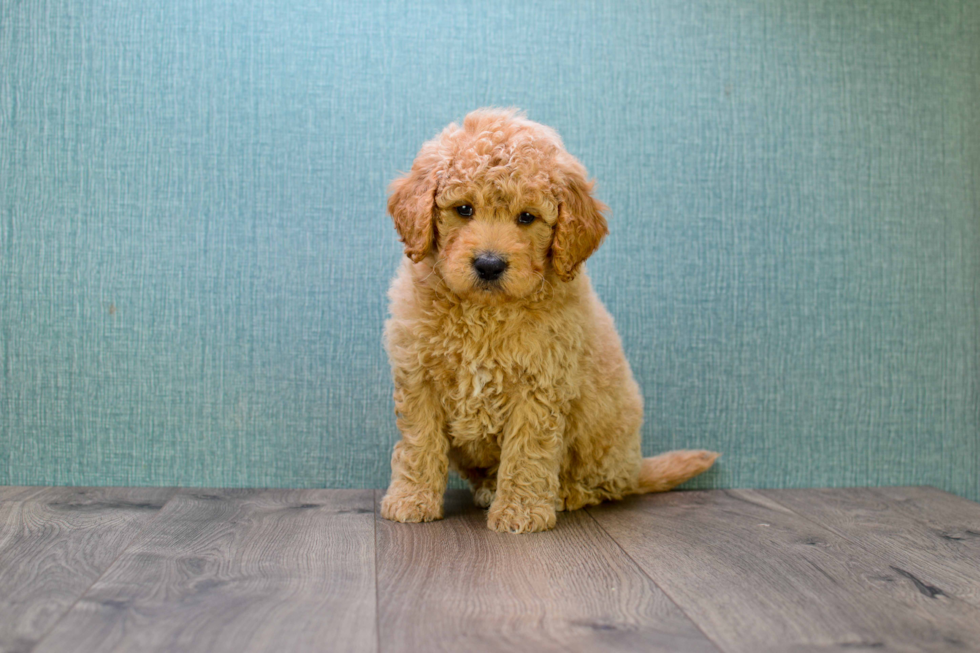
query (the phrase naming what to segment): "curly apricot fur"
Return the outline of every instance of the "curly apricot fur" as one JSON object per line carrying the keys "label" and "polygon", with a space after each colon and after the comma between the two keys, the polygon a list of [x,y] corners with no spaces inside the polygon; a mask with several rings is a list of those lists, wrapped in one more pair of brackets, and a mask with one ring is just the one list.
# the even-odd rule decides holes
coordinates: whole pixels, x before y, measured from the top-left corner
{"label": "curly apricot fur", "polygon": [[[486,109],[467,114],[462,126],[451,124],[438,137],[424,144],[409,173],[393,182],[388,207],[407,253],[389,291],[391,316],[386,325],[385,341],[393,372],[397,423],[402,435],[392,457],[392,480],[381,507],[384,518],[408,523],[442,518],[442,500],[450,466],[471,483],[477,504],[488,508],[488,526],[497,531],[520,533],[547,530],[555,525],[556,513],[639,493],[667,490],[709,468],[718,454],[705,451],[676,451],[645,459],[641,455],[642,396],[633,377],[612,320],[581,267],[607,234],[606,207],[595,198],[584,167],[565,148],[554,130],[531,121],[515,111]],[[471,265],[476,256],[489,251],[507,261],[507,269],[497,282],[482,280]],[[531,224],[518,223],[517,216],[527,211],[536,217]],[[474,208],[470,217],[455,209],[464,204]]]}

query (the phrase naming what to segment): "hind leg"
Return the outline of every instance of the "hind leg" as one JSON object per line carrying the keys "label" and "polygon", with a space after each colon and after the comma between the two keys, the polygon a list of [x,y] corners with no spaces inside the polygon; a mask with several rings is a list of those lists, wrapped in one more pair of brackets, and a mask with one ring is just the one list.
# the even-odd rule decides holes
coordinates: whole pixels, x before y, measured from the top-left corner
{"label": "hind leg", "polygon": [[563,479],[561,491],[561,510],[570,511],[612,500],[618,500],[636,491],[636,478],[631,474],[626,474],[621,476],[604,479],[597,478],[568,481]]}
{"label": "hind leg", "polygon": [[474,504],[481,508],[489,508],[495,498],[496,492],[496,473],[489,473],[477,479],[470,478],[469,480],[473,494]]}
{"label": "hind leg", "polygon": [[570,511],[608,501],[618,500],[636,492],[642,458],[639,443],[639,429],[632,423],[628,423],[624,429],[612,432],[605,441],[598,437],[578,437],[564,459],[560,479],[561,486],[560,497],[563,510]]}
{"label": "hind leg", "polygon": [[495,497],[497,481],[496,474],[496,470],[490,470],[479,468],[470,468],[463,470],[458,470],[460,474],[470,485],[473,496],[474,503],[477,507],[484,508],[489,508]]}
{"label": "hind leg", "polygon": [[451,466],[456,470],[459,475],[469,483],[473,494],[474,504],[481,508],[488,508],[495,498],[497,481],[496,474],[496,467],[486,468],[474,466],[473,461],[468,459],[463,453],[457,450],[451,450],[450,455]]}

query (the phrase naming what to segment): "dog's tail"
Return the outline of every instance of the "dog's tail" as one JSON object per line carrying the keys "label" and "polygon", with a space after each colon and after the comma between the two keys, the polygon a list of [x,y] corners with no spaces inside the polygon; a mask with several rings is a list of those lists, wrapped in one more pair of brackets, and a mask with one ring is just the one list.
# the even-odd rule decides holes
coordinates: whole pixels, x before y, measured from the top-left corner
{"label": "dog's tail", "polygon": [[667,491],[684,482],[708,470],[720,454],[715,452],[703,450],[675,450],[653,457],[643,458],[639,478],[637,494]]}

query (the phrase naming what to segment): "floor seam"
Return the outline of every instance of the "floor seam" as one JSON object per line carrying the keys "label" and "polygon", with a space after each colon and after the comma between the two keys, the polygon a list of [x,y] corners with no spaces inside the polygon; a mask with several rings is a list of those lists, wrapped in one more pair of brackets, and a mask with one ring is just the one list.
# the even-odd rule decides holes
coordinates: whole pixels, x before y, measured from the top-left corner
{"label": "floor seam", "polygon": [[673,596],[651,577],[646,571],[605,528],[592,513],[590,508],[586,507],[584,510],[599,528],[603,532],[607,535],[630,561],[640,573],[644,576],[660,590],[664,595],[705,638],[710,643],[721,653],[727,650],[711,637],[691,615],[675,600]]}
{"label": "floor seam", "polygon": [[379,653],[382,651],[380,634],[380,609],[379,598],[378,575],[378,489],[372,491],[373,506],[374,536],[374,574],[375,596],[375,618],[376,650]]}

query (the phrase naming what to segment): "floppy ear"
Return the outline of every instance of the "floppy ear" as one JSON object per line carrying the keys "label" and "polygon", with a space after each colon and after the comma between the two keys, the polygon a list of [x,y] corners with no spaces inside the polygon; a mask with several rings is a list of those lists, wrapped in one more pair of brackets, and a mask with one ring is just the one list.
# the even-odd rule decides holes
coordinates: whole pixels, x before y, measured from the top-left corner
{"label": "floppy ear", "polygon": [[609,208],[591,196],[595,182],[587,181],[584,168],[576,160],[565,175],[564,187],[559,193],[560,200],[558,219],[556,225],[551,249],[553,266],[556,273],[562,281],[570,281],[574,278],[579,267],[599,246],[602,240],[608,232],[607,222],[602,213]]}
{"label": "floppy ear", "polygon": [[405,254],[414,262],[419,262],[432,251],[435,235],[433,220],[436,207],[435,200],[438,182],[438,173],[442,158],[436,141],[429,141],[423,146],[408,173],[392,182],[389,187],[388,211],[405,247]]}

